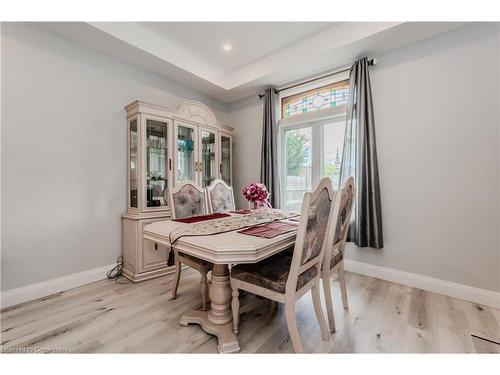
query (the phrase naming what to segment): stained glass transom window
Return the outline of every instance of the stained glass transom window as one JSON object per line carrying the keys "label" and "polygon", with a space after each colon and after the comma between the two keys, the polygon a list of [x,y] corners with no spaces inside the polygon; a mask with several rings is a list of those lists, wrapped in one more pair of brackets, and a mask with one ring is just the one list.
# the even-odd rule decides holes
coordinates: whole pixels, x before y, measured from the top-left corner
{"label": "stained glass transom window", "polygon": [[295,115],[314,112],[338,106],[343,104],[347,104],[348,100],[348,94],[349,90],[348,85],[348,81],[346,80],[311,90],[302,93],[287,97],[282,99],[282,118],[288,118]]}

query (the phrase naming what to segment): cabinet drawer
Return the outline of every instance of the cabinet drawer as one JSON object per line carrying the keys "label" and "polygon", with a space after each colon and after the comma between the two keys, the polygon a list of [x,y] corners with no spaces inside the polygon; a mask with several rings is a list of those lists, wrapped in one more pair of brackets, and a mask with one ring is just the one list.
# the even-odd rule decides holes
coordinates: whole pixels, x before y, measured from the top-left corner
{"label": "cabinet drawer", "polygon": [[142,264],[143,266],[143,270],[150,270],[165,267],[167,264],[168,255],[169,251],[167,246],[149,240],[143,239],[143,260]]}

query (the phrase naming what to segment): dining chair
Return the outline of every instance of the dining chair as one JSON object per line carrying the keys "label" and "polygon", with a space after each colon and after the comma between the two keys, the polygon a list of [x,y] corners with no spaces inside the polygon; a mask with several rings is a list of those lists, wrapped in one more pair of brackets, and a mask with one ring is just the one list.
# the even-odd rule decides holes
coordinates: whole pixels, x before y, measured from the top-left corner
{"label": "dining chair", "polygon": [[233,326],[234,333],[238,333],[239,315],[239,289],[285,304],[285,315],[293,349],[298,353],[303,352],[296,321],[295,310],[296,301],[311,289],[313,304],[316,316],[319,323],[323,340],[329,341],[329,333],[321,305],[319,287],[321,265],[327,244],[332,243],[334,231],[329,228],[336,225],[335,221],[337,217],[338,203],[329,178],[323,178],[314,192],[305,194],[303,200],[300,221],[298,227],[297,236],[292,257],[281,254],[276,255],[255,264],[240,264],[233,267],[231,271]]}
{"label": "dining chair", "polygon": [[[192,181],[185,180],[178,183],[176,187],[169,190],[169,197],[172,219],[177,219],[203,215],[207,214],[208,207],[207,202],[206,192],[200,188]],[[178,251],[174,247],[175,271],[174,283],[172,291],[172,298],[177,299],[177,292],[181,274],[181,267],[183,263],[201,273],[201,283],[202,309],[206,311],[209,300],[207,275],[213,268],[213,264],[204,260],[200,259]]]}
{"label": "dining chair", "polygon": [[341,291],[342,301],[344,309],[348,309],[348,303],[345,276],[344,267],[344,256],[347,236],[351,221],[351,216],[354,200],[355,189],[353,177],[349,177],[342,188],[338,193],[340,196],[340,201],[334,236],[333,245],[326,248],[321,274],[329,324],[331,331],[335,332],[335,323],[332,299],[332,294],[330,280],[332,275],[337,273]]}
{"label": "dining chair", "polygon": [[235,203],[233,189],[232,187],[227,185],[222,179],[217,179],[212,182],[210,186],[206,187],[208,206],[208,211],[211,213],[218,213],[230,211],[235,211]]}

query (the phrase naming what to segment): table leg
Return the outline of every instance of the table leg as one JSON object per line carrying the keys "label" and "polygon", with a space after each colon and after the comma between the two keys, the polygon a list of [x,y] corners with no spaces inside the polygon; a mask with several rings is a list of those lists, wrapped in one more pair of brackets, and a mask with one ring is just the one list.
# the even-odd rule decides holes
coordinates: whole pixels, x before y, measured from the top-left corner
{"label": "table leg", "polygon": [[209,293],[211,301],[211,308],[208,314],[208,319],[214,324],[222,325],[232,321],[232,315],[230,307],[231,295],[232,292],[230,284],[230,277],[229,270],[227,265],[214,265],[212,273],[211,283],[212,287],[210,289]]}
{"label": "table leg", "polygon": [[220,353],[227,353],[238,352],[240,349],[238,340],[232,329],[232,315],[230,307],[231,296],[230,277],[228,266],[216,264],[213,269],[209,293],[211,301],[210,307],[207,311],[193,310],[182,316],[180,323],[183,326],[193,323],[198,324],[208,333],[215,335],[218,339],[218,348]]}

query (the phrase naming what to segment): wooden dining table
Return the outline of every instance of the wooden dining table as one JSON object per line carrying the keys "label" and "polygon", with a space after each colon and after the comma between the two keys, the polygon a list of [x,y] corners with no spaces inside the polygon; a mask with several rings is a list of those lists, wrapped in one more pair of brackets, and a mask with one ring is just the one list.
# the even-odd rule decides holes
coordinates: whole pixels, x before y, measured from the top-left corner
{"label": "wooden dining table", "polygon": [[[218,349],[220,353],[231,353],[238,352],[240,348],[237,335],[233,333],[232,314],[230,305],[232,294],[230,283],[230,265],[246,263],[255,263],[278,253],[292,246],[295,242],[297,230],[278,235],[273,238],[265,238],[239,233],[237,229],[229,232],[208,235],[182,236],[175,240],[174,244],[175,250],[205,260],[214,264],[209,288],[210,306],[207,311],[196,309],[188,311],[180,318],[180,325],[185,326],[193,323],[200,325],[202,329],[218,338]],[[193,224],[167,220],[152,223],[144,227],[144,238],[171,247],[171,233],[184,229]]]}

